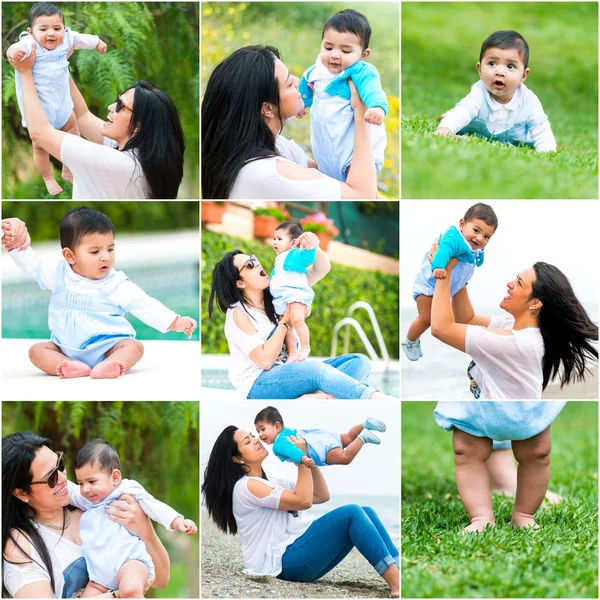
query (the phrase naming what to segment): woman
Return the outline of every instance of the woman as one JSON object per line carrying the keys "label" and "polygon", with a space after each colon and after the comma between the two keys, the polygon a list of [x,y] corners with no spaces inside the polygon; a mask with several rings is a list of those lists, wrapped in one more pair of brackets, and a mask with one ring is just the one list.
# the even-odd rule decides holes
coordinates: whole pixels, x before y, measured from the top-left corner
{"label": "woman", "polygon": [[116,102],[108,106],[108,122],[103,121],[90,113],[83,97],[71,78],[70,86],[78,128],[86,140],[51,127],[43,109],[34,82],[31,68],[35,59],[35,45],[30,57],[18,63],[10,61],[12,65],[21,75],[25,118],[31,139],[69,168],[73,174],[73,199],[175,199],[183,174],[184,135],[175,105],[169,96],[148,82],[139,81],[117,98]]}
{"label": "woman", "polygon": [[[268,453],[259,440],[247,431],[229,425],[219,436],[212,450],[204,476],[202,491],[209,515],[222,531],[233,534],[239,533],[243,543],[244,574],[257,576],[268,575],[291,581],[315,581],[335,567],[353,548],[357,548],[389,585],[392,597],[398,597],[399,589],[398,552],[384,526],[371,508],[348,505],[333,510],[311,523],[297,513],[329,500],[329,492],[323,476],[317,467],[310,469],[300,463],[296,483],[269,481],[261,467]],[[306,442],[290,438],[297,446],[306,451]]]}
{"label": "woman", "polygon": [[[12,597],[31,598],[71,597],[86,586],[88,577],[79,534],[79,523],[82,512],[69,506],[65,468],[61,453],[53,453],[51,441],[30,432],[10,434],[2,439],[2,517],[3,587]],[[129,531],[143,540],[154,562],[156,573],[153,587],[166,587],[169,577],[169,558],[152,525],[135,499],[127,494],[106,509],[111,519],[125,526]],[[114,593],[108,592],[97,597],[117,597]]]}
{"label": "woman", "polygon": [[473,359],[468,369],[471,391],[477,399],[540,399],[543,389],[560,374],[561,387],[575,380],[584,380],[590,361],[597,361],[598,352],[593,343],[598,341],[598,325],[593,323],[577,298],[566,276],[555,266],[540,262],[518,274],[515,280],[508,283],[507,293],[499,305],[512,316],[486,317],[475,315],[465,287],[450,300],[450,273],[458,259],[451,259],[447,268],[448,274],[446,280],[437,280],[433,300],[431,317],[432,335],[447,344],[469,354]]}
{"label": "woman", "polygon": [[[229,372],[230,380],[243,399],[296,399],[320,392],[319,397],[346,399],[382,399],[387,397],[365,383],[370,371],[370,363],[365,355],[351,354],[320,361],[309,361],[284,364],[281,355],[286,333],[290,325],[289,307],[278,322],[269,288],[269,278],[256,257],[243,254],[239,249],[229,252],[214,266],[208,316],[212,318],[215,299],[221,312],[226,314],[225,332],[232,360]],[[305,232],[298,239],[301,246],[307,249],[317,248],[315,262],[308,268],[307,279],[311,288],[330,271],[330,264],[327,256],[318,246],[318,237],[313,233]]]}
{"label": "woman", "polygon": [[304,112],[304,104],[298,89],[299,79],[293,75],[279,58],[278,50],[269,46],[247,46],[236,51],[217,66],[210,76],[202,105],[202,193],[204,199],[372,199],[377,197],[376,174],[371,141],[370,125],[363,120],[367,109],[350,79],[351,105],[354,111],[355,132],[353,161],[345,184],[319,173],[314,162],[292,141],[285,140],[280,134],[286,120]]}

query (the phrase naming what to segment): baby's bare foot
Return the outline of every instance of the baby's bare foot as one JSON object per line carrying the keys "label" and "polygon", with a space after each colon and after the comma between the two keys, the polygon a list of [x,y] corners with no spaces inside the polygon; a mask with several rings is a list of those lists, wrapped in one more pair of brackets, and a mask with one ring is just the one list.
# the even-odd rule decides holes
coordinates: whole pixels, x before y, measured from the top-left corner
{"label": "baby's bare foot", "polygon": [[298,356],[297,361],[301,362],[306,360],[310,353],[310,346],[302,346],[298,354]]}
{"label": "baby's bare foot", "polygon": [[57,195],[63,191],[62,187],[59,185],[53,177],[48,178],[44,178],[44,182],[47,188],[48,192],[52,195]]}
{"label": "baby's bare foot", "polygon": [[288,357],[286,360],[286,364],[290,364],[298,361],[298,353],[291,354],[291,352],[288,356]]}
{"label": "baby's bare foot", "polygon": [[495,522],[486,518],[476,518],[472,520],[470,525],[466,527],[461,531],[461,535],[469,533],[480,533],[484,531],[488,525],[495,528]]}
{"label": "baby's bare foot", "polygon": [[63,180],[73,183],[73,175],[69,168],[64,165],[63,164],[62,172],[62,176]]}
{"label": "baby's bare foot", "polygon": [[124,362],[116,360],[105,360],[98,364],[91,370],[90,377],[96,379],[101,379],[106,378],[110,379],[117,378],[125,374],[126,370],[126,366]]}
{"label": "baby's bare foot", "polygon": [[533,515],[529,515],[518,511],[513,511],[511,523],[513,527],[519,529],[528,528],[539,529],[539,525],[535,521]]}
{"label": "baby's bare foot", "polygon": [[304,400],[327,399],[336,399],[331,395],[324,392],[318,391],[317,392],[309,393],[305,394],[298,398],[296,399],[299,400]]}
{"label": "baby's bare foot", "polygon": [[547,501],[548,504],[557,504],[563,501],[564,499],[563,497],[556,493],[549,491],[547,491],[545,497],[544,505]]}
{"label": "baby's bare foot", "polygon": [[66,359],[56,367],[56,374],[61,378],[69,378],[86,377],[90,375],[91,369],[88,365],[80,361],[68,360]]}

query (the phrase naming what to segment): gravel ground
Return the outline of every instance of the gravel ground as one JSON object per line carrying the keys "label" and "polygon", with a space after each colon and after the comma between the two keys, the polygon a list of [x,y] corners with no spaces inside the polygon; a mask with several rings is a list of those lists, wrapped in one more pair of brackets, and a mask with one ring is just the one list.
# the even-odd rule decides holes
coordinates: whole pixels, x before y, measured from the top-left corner
{"label": "gravel ground", "polygon": [[384,581],[355,549],[336,567],[322,579],[311,583],[283,581],[273,577],[249,577],[242,574],[243,565],[241,541],[239,537],[222,534],[209,519],[203,509],[201,527],[202,552],[201,565],[201,598],[385,598],[389,597],[389,588]]}

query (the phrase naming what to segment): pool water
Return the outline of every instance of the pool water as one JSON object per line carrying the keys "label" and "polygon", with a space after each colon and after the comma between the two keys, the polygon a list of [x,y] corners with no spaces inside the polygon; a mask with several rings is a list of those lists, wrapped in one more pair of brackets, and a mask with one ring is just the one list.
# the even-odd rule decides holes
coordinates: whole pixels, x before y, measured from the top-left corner
{"label": "pool water", "polygon": [[[129,267],[126,272],[128,277],[149,295],[155,298],[180,315],[189,316],[199,322],[199,263],[184,263],[155,266]],[[2,287],[2,338],[50,339],[50,333],[47,322],[50,292],[41,290],[33,280],[11,284],[4,283]],[[170,332],[163,334],[129,314],[127,318],[132,324],[139,340],[162,340],[173,339],[182,340],[188,338],[182,333]],[[192,339],[199,340],[199,326],[193,334]]]}

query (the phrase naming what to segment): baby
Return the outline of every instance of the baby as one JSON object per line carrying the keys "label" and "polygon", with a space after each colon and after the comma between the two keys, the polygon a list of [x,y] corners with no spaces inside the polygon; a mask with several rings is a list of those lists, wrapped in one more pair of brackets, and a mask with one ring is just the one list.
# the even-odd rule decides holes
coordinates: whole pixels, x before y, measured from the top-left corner
{"label": "baby", "polygon": [[530,73],[528,66],[529,48],[524,38],[515,31],[498,31],[491,34],[482,44],[479,61],[476,66],[481,79],[471,87],[471,92],[452,109],[444,115],[434,135],[472,134],[485,139],[506,144],[534,146],[538,152],[556,151],[556,142],[548,119],[537,96],[523,84]]}
{"label": "baby", "polygon": [[[294,430],[284,427],[284,423],[280,413],[276,408],[269,406],[260,411],[256,416],[254,423],[260,440],[269,445],[273,444],[273,452],[282,462],[286,461],[312,468],[316,466],[337,465],[347,465],[351,463],[364,445],[368,443],[379,445],[381,440],[371,431],[386,432],[386,424],[369,416],[363,424],[354,425],[347,433],[337,433],[322,429]],[[290,436],[298,437],[306,440],[308,455],[289,440]]]}
{"label": "baby", "polygon": [[491,500],[490,483],[486,463],[492,451],[492,441],[512,440],[513,453],[518,463],[517,488],[511,523],[515,528],[538,527],[534,519],[535,513],[541,504],[547,491],[550,473],[550,458],[551,440],[550,425],[565,405],[566,401],[484,401],[447,401],[437,403],[434,413],[437,424],[445,430],[453,430],[453,443],[457,485],[460,498],[471,519],[471,524],[463,529],[463,533],[483,531],[488,525],[494,526],[495,522]]}
{"label": "baby", "polygon": [[155,573],[153,562],[143,541],[131,533],[122,525],[110,519],[105,510],[108,504],[116,500],[123,494],[130,494],[135,497],[146,514],[152,519],[160,523],[168,530],[177,530],[189,535],[197,533],[197,526],[192,520],[186,519],[171,507],[157,500],[134,480],[122,479],[119,456],[113,446],[101,439],[96,439],[83,447],[77,455],[75,469],[78,485],[69,482],[68,487],[71,504],[84,511],[80,521],[80,535],[89,577],[89,582],[81,597],[95,596],[118,588],[120,597],[143,598],[146,586],[152,583]]}
{"label": "baby", "polygon": [[[309,285],[306,276],[308,266],[313,263],[316,257],[316,249],[308,250],[298,247],[298,239],[303,233],[302,226],[296,222],[284,222],[277,227],[273,239],[273,248],[277,256],[271,277],[270,288],[276,313],[280,315],[284,314],[286,307],[290,306],[290,317],[292,326],[286,334],[286,345],[288,352],[287,363],[306,360],[310,352],[310,334],[305,319],[311,307],[314,296],[314,292]],[[301,349],[297,349],[296,333],[300,342]]]}
{"label": "baby", "polygon": [[362,100],[368,109],[365,114],[365,121],[376,126],[371,128],[372,141],[375,164],[378,171],[382,168],[386,139],[385,128],[381,125],[388,109],[386,96],[382,89],[378,71],[373,65],[363,62],[371,53],[369,46],[371,29],[366,17],[355,10],[347,9],[333,15],[325,24],[322,34],[321,51],[314,65],[305,72],[299,86],[305,106],[310,108],[311,148],[320,171],[344,183],[352,162],[354,143],[354,114],[350,102],[351,95],[348,80],[352,79]]}
{"label": "baby", "polygon": [[451,295],[455,294],[466,285],[473,275],[476,267],[480,267],[484,260],[484,249],[497,229],[498,221],[493,209],[484,203],[477,203],[469,208],[459,223],[459,229],[452,226],[440,237],[439,247],[430,263],[429,252],[425,254],[420,270],[415,279],[413,286],[413,296],[417,304],[418,315],[409,328],[406,338],[402,343],[403,350],[410,361],[416,361],[423,356],[419,338],[431,325],[431,309],[436,279],[445,279],[447,275],[445,268],[451,258],[458,257],[460,261],[453,270],[451,280]]}
{"label": "baby", "polygon": [[[70,92],[68,55],[72,47],[79,49],[96,50],[104,55],[108,46],[95,35],[81,34],[65,27],[63,11],[52,3],[38,3],[33,6],[28,15],[29,25],[26,32],[20,34],[19,41],[8,48],[7,57],[14,61],[21,61],[30,56],[33,45],[36,47],[35,61],[32,68],[36,89],[47,117],[52,127],[75,135],[79,135]],[[34,164],[43,178],[48,191],[52,195],[58,195],[63,190],[53,177],[48,153],[36,143],[32,141]],[[22,118],[22,127],[27,127],[24,116],[21,77],[15,70],[17,99]],[[72,175],[68,168],[63,165],[62,178],[73,183]]]}
{"label": "baby", "polygon": [[124,315],[129,312],[147,324],[164,333],[168,331],[185,332],[190,338],[197,325],[191,317],[181,317],[150,296],[129,280],[123,272],[114,270],[115,256],[114,226],[106,215],[84,206],[70,210],[63,217],[60,227],[60,239],[63,258],[57,262],[42,259],[30,247],[23,251],[13,250],[9,254],[18,267],[37,282],[41,289],[51,291],[48,324],[51,334],[51,341],[34,344],[28,352],[32,363],[47,374],[67,378],[90,376],[95,379],[120,377],[139,361],[143,354],[143,345],[135,339],[135,331]]}

